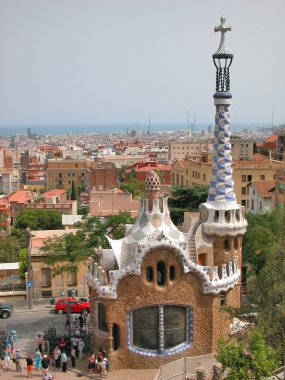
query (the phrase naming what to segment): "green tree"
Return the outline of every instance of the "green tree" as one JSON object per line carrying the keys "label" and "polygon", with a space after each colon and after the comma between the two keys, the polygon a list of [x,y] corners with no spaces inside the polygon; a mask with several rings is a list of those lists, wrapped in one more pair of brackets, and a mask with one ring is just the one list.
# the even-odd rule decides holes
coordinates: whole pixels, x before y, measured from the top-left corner
{"label": "green tree", "polygon": [[135,177],[128,182],[122,183],[120,186],[121,190],[125,190],[131,193],[134,197],[139,198],[145,197],[146,196],[146,192],[145,181],[139,180],[138,181]]}
{"label": "green tree", "polygon": [[19,260],[19,256],[21,248],[21,244],[18,239],[16,239],[10,235],[6,235],[1,238],[0,243],[0,262],[5,263],[13,262],[17,262]]}
{"label": "green tree", "polygon": [[131,180],[136,178],[136,172],[134,168],[132,168],[129,175],[128,179]]}
{"label": "green tree", "polygon": [[31,230],[50,230],[59,229],[63,228],[61,220],[62,219],[61,215],[58,211],[54,210],[29,209],[24,209],[20,211],[19,217],[16,219],[15,228],[22,229],[26,230],[29,226]]}
{"label": "green tree", "polygon": [[76,187],[75,182],[76,181],[72,180],[72,185],[70,199],[73,200],[77,200],[77,191]]}
{"label": "green tree", "polygon": [[20,276],[23,280],[25,278],[25,274],[28,270],[28,263],[27,248],[22,248],[20,251],[19,256],[19,260],[20,264],[19,265],[19,270]]}
{"label": "green tree", "polygon": [[278,363],[273,349],[266,344],[264,336],[258,331],[254,331],[249,336],[247,346],[242,343],[229,342],[227,343],[222,339],[220,340],[216,358],[222,365],[225,372],[226,368],[228,372],[226,379],[231,380],[261,380],[271,375],[273,370],[277,368]]}
{"label": "green tree", "polygon": [[82,240],[86,249],[95,249],[108,248],[109,244],[106,235],[114,239],[119,239],[125,236],[125,224],[134,224],[134,219],[128,211],[124,211],[119,213],[118,215],[111,215],[103,218],[96,216],[91,216],[84,218],[82,222],[76,224],[80,228],[83,237]]}
{"label": "green tree", "polygon": [[285,259],[284,255],[285,249],[285,227],[283,223],[283,227],[280,231],[280,236],[278,242],[273,249],[270,255],[266,256],[265,264],[256,278],[253,285],[252,300],[258,307],[257,321],[259,326],[263,328],[266,338],[266,342],[276,350],[283,365],[285,364],[285,280]]}
{"label": "green tree", "polygon": [[208,196],[209,186],[205,185],[198,185],[200,186],[184,187],[175,187],[173,188],[171,197],[169,201],[170,206],[195,211],[199,210],[200,203],[206,202]]}
{"label": "green tree", "polygon": [[60,276],[62,283],[62,290],[64,286],[64,278],[70,274],[77,272],[78,268],[78,264],[83,260],[91,254],[91,250],[86,248],[86,247],[83,243],[82,245],[83,237],[82,233],[79,230],[76,234],[68,233],[62,236],[58,237],[48,238],[40,249],[44,257],[44,261],[51,269],[53,276]]}
{"label": "green tree", "polygon": [[249,275],[257,275],[264,265],[267,257],[270,257],[273,249],[279,238],[280,231],[282,231],[283,219],[283,209],[277,208],[270,212],[253,214],[249,212],[246,216],[248,222],[247,231],[243,239],[243,260],[244,264],[249,264]]}
{"label": "green tree", "polygon": [[200,204],[206,202],[208,195],[209,186],[201,185],[202,186],[184,187],[173,187],[171,197],[169,200],[169,206],[171,214],[172,221],[176,224],[182,224],[184,219],[184,212],[191,211],[198,211]]}
{"label": "green tree", "polygon": [[124,182],[125,178],[125,172],[127,168],[127,166],[128,165],[125,164],[121,165],[121,166],[118,171],[119,182],[121,183]]}

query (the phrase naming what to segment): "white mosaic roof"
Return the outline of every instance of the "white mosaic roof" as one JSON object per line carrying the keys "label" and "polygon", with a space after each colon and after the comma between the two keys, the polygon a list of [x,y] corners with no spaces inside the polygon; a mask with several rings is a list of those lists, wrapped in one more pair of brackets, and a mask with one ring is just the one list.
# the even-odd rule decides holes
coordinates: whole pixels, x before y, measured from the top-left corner
{"label": "white mosaic roof", "polygon": [[157,239],[162,233],[170,239],[174,241],[185,242],[185,237],[183,233],[177,229],[177,228],[170,219],[170,214],[168,206],[168,199],[164,198],[162,201],[162,209],[160,209],[160,199],[153,199],[153,206],[150,212],[148,208],[148,199],[143,199],[141,202],[141,207],[138,218],[133,226],[129,228],[124,238],[120,240],[116,241],[109,238],[108,239],[113,250],[119,267],[121,269],[131,264],[135,258],[136,250],[138,244],[149,244]]}

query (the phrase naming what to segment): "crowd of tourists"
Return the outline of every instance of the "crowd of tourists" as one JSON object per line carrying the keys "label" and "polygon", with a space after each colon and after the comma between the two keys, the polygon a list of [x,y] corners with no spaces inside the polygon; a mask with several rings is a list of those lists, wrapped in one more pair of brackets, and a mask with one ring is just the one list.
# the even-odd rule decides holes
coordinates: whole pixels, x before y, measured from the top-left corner
{"label": "crowd of tourists", "polygon": [[[86,360],[86,369],[88,369],[89,374],[96,373],[100,374],[102,376],[106,376],[110,366],[106,349],[102,348],[96,353],[92,351],[86,359],[83,355],[85,344],[82,338],[75,335],[70,339],[70,351],[69,355],[66,348],[67,344],[65,338],[60,338],[57,345],[52,352],[49,352],[41,335],[38,335],[36,339],[37,347],[34,354],[29,354],[25,357],[23,357],[19,348],[13,349],[10,347],[6,347],[4,351],[4,363],[1,363],[2,368],[7,371],[12,369],[11,361],[15,364],[15,370],[18,372],[22,372],[22,361],[24,360],[26,364],[27,376],[29,378],[33,377],[33,371],[40,371],[43,380],[50,380],[54,377],[50,370],[53,367],[63,373],[66,373],[68,369],[68,363],[70,363],[73,370],[78,365],[77,361],[81,361]],[[82,370],[82,365],[80,367]]]}

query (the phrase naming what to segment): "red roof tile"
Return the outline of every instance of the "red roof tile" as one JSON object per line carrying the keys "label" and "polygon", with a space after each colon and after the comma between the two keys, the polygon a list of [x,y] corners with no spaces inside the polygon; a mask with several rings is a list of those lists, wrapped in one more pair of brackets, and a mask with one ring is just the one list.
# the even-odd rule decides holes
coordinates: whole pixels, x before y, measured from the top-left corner
{"label": "red roof tile", "polygon": [[13,194],[8,197],[9,201],[9,202],[22,203],[26,203],[34,198],[34,193],[31,191],[20,190],[18,191],[17,191]]}
{"label": "red roof tile", "polygon": [[272,142],[270,143],[274,142],[277,142],[278,140],[278,136],[274,134],[270,136],[265,139],[264,142],[267,143]]}
{"label": "red roof tile", "polygon": [[66,193],[66,190],[58,189],[52,189],[54,190],[49,190],[43,193],[42,195],[46,197],[47,198],[51,198],[55,196],[60,196]]}
{"label": "red roof tile", "polygon": [[275,181],[268,181],[262,180],[264,181],[252,181],[251,183],[252,185],[256,190],[259,195],[264,198],[271,198],[273,193],[272,192],[275,186]]}

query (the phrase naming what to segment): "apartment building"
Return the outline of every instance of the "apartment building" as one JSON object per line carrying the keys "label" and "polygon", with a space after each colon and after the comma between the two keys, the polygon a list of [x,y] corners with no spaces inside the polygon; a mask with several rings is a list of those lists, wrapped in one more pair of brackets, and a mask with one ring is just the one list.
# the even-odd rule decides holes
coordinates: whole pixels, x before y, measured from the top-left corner
{"label": "apartment building", "polygon": [[85,170],[92,166],[93,161],[88,159],[69,159],[48,159],[46,169],[46,180],[48,188],[63,188],[70,192],[72,186],[72,182],[75,182],[75,187],[84,186],[85,184]]}
{"label": "apartment building", "polygon": [[115,164],[115,167],[119,169],[123,165],[124,165],[128,166],[138,162],[144,162],[148,160],[149,158],[149,156],[145,154],[143,155],[134,155],[136,156],[128,155],[119,155],[103,156],[100,160],[100,161],[105,162],[110,162]]}
{"label": "apartment building", "polygon": [[185,156],[196,157],[202,155],[202,152],[205,151],[209,150],[212,145],[212,144],[205,140],[206,141],[187,140],[189,141],[173,141],[173,140],[168,142],[168,158],[171,163],[175,160],[184,159]]}
{"label": "apartment building", "polygon": [[[248,194],[248,186],[251,181],[275,180],[276,171],[283,168],[283,162],[273,160],[258,153],[253,155],[253,160],[239,160],[233,161],[233,172],[234,186],[238,203],[248,208],[249,207]],[[211,180],[211,172],[212,158],[209,153],[205,153],[202,157],[197,159],[185,158],[182,165],[180,160],[174,162],[172,166],[172,177],[173,185],[178,186],[186,186],[209,185]]]}
{"label": "apartment building", "polygon": [[272,210],[274,207],[275,180],[270,180],[268,181],[264,180],[262,181],[252,181],[248,186],[248,193],[249,201],[248,210],[253,213],[260,213]]}
{"label": "apartment building", "polygon": [[132,198],[132,194],[118,189],[113,189],[111,190],[102,191],[98,190],[90,191],[89,211],[90,215],[95,216],[101,216],[114,215],[118,214],[122,211],[129,211],[133,217],[137,216],[140,204],[140,200]]}
{"label": "apartment building", "polygon": [[113,162],[106,162],[96,161],[92,166],[92,167],[85,170],[86,187],[86,191],[97,190],[102,190],[111,189],[119,187],[118,176],[118,169]]}

